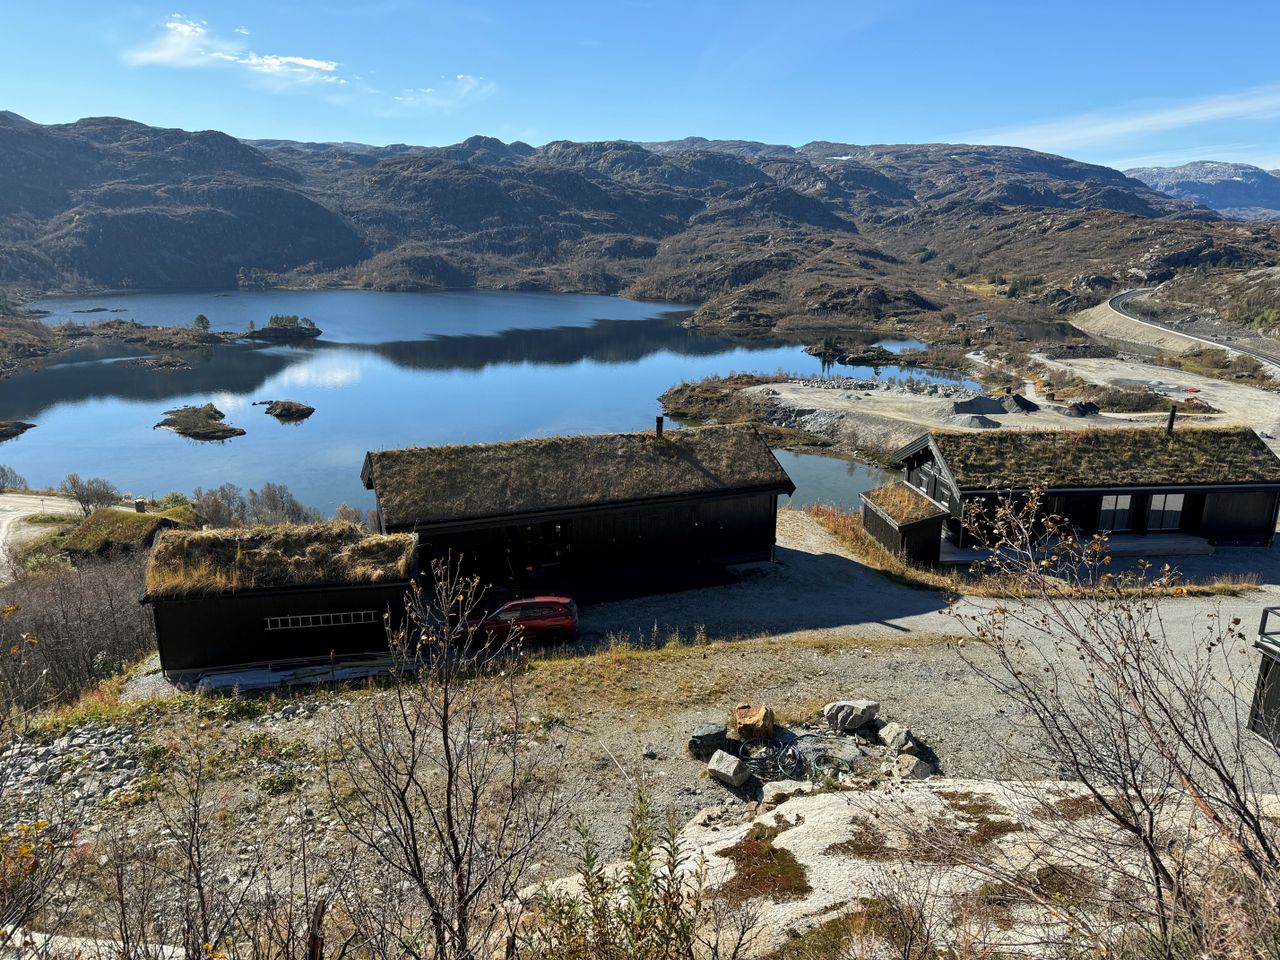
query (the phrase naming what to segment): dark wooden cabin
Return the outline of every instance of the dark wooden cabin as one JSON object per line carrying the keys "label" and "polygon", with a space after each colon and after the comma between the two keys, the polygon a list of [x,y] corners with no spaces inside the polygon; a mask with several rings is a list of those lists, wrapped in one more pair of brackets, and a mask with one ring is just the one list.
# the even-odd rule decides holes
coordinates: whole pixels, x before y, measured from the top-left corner
{"label": "dark wooden cabin", "polygon": [[376,492],[379,519],[384,532],[417,532],[421,564],[448,557],[487,582],[525,592],[557,589],[585,599],[668,590],[724,575],[725,566],[773,558],[778,496],[794,492],[794,485],[763,439],[747,424],[658,431],[588,436],[564,436],[477,445],[428,447],[368,453],[362,474],[365,485]]}
{"label": "dark wooden cabin", "polygon": [[942,529],[949,512],[946,508],[903,480],[862,493],[864,530],[888,550],[918,565],[933,566],[939,563]]}
{"label": "dark wooden cabin", "polygon": [[416,545],[413,535],[370,535],[349,523],[163,532],[150,558],[144,602],[152,607],[162,668],[166,673],[212,670],[234,666],[267,665],[388,651],[386,616],[394,625],[403,621],[406,594],[416,565]]}
{"label": "dark wooden cabin", "polygon": [[1275,532],[1280,501],[1280,460],[1251,428],[1184,427],[1177,429],[1122,428],[1080,431],[1027,431],[937,432],[925,435],[898,451],[894,459],[903,468],[905,481],[948,508],[947,534],[962,546],[970,538],[962,519],[976,511],[990,515],[1000,497],[1024,498],[1032,489],[1040,489],[1045,512],[1061,517],[1085,535],[1100,532],[1147,535],[1179,533],[1197,536],[1216,544],[1270,545]]}

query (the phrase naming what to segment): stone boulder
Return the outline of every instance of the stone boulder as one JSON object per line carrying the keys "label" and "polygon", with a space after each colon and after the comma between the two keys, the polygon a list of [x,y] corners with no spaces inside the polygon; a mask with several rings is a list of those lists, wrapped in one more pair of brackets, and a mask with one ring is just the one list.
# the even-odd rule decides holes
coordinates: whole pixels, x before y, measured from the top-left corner
{"label": "stone boulder", "polygon": [[735,708],[734,716],[739,737],[743,740],[772,737],[774,728],[774,717],[771,708],[762,705],[756,706],[740,702]]}
{"label": "stone boulder", "polygon": [[729,786],[738,787],[742,786],[751,776],[751,770],[742,760],[723,750],[718,750],[712,755],[707,767],[709,775],[715,779]]}
{"label": "stone boulder", "polygon": [[905,754],[913,755],[917,753],[919,748],[911,733],[910,729],[896,722],[889,722],[880,727],[877,731],[877,738],[891,753],[900,755]]}
{"label": "stone boulder", "polygon": [[934,775],[936,771],[932,765],[918,757],[907,754],[903,754],[898,757],[894,765],[894,773],[896,777],[906,780],[921,780],[926,779]]}
{"label": "stone boulder", "polygon": [[831,730],[838,733],[851,733],[873,721],[880,708],[879,702],[867,700],[845,700],[828,703],[823,708],[823,716]]}

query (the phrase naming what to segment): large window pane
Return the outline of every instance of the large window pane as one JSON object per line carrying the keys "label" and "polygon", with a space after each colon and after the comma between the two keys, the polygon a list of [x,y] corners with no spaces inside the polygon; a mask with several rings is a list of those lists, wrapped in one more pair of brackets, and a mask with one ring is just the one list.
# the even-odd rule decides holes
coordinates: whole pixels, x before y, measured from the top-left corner
{"label": "large window pane", "polygon": [[1130,517],[1131,497],[1127,495],[1106,495],[1102,497],[1099,525],[1100,530],[1123,531],[1130,529]]}
{"label": "large window pane", "polygon": [[1153,494],[1148,514],[1148,529],[1155,530],[1174,530],[1179,529],[1184,499],[1184,495],[1180,493]]}

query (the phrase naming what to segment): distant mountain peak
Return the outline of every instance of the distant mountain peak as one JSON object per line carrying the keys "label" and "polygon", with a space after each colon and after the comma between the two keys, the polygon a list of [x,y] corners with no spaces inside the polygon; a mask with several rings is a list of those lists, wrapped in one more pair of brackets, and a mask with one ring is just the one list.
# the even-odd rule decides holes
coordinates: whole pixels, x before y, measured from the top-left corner
{"label": "distant mountain peak", "polygon": [[1128,169],[1126,174],[1172,197],[1193,201],[1238,219],[1280,220],[1280,175],[1250,164],[1210,160],[1198,160],[1171,167],[1150,166]]}

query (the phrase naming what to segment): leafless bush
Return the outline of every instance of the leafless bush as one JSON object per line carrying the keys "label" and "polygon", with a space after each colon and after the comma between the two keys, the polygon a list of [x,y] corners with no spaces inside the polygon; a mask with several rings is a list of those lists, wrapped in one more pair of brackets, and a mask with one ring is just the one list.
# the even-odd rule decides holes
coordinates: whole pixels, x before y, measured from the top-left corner
{"label": "leafless bush", "polygon": [[321,514],[314,509],[303,505],[295,498],[286,485],[268,482],[259,490],[249,489],[247,496],[247,507],[249,521],[256,524],[296,524],[316,522],[322,519]]}
{"label": "leafless bush", "polygon": [[76,473],[70,473],[62,482],[59,489],[63,495],[75,501],[86,518],[97,509],[114,505],[120,501],[122,494],[108,481],[101,478],[82,478]]}
{"label": "leafless bush", "polygon": [[[225,483],[209,490],[196,487],[191,498],[192,507],[204,522],[214,527],[233,527],[248,524],[297,524],[315,522],[322,518],[319,512],[302,504],[291,492],[286,485],[268,482],[259,490],[249,489],[247,494],[235,484]],[[365,518],[361,516],[357,522],[362,522]]]}
{"label": "leafless bush", "polygon": [[[1195,631],[1180,635],[1166,629],[1161,595],[1177,591],[1174,571],[1144,568],[1113,574],[1105,537],[1079,538],[1060,519],[1043,513],[1035,491],[1025,505],[1003,500],[996,508],[990,537],[997,549],[989,565],[1025,584],[1027,601],[955,611],[965,626],[994,657],[994,667],[970,658],[970,666],[1009,700],[1037,746],[1029,760],[1043,776],[1076,781],[1093,818],[1074,827],[1058,796],[1039,791],[1036,800],[1063,820],[1055,849],[1066,857],[1065,868],[1087,878],[1073,893],[1072,923],[1091,926],[1097,940],[1139,941],[1156,955],[1254,956],[1257,943],[1280,944],[1280,845],[1275,822],[1263,814],[1263,795],[1276,792],[1276,751],[1248,731],[1253,661],[1240,621],[1209,612]],[[1042,903],[1055,897],[1022,874],[1002,877]],[[1092,592],[1071,589],[1082,582],[1098,585]],[[1212,900],[1221,907],[1208,916],[1203,907]],[[1121,935],[1113,922],[1120,907]],[[1225,887],[1238,896],[1218,896]]]}
{"label": "leafless bush", "polygon": [[7,465],[0,464],[0,492],[15,489],[23,489],[27,487],[27,480],[13,468]]}
{"label": "leafless bush", "polygon": [[757,931],[757,916],[746,905],[729,903],[708,893],[705,862],[691,864],[688,853],[681,848],[674,823],[667,821],[663,831],[644,791],[637,794],[628,829],[628,856],[619,873],[607,868],[588,829],[579,824],[581,891],[572,893],[546,892],[533,903],[530,918],[522,931],[520,955],[524,960],[724,960],[735,960],[748,954]]}
{"label": "leafless bush", "polygon": [[192,507],[205,522],[214,527],[231,527],[246,524],[248,517],[248,507],[242,490],[234,484],[225,483],[208,491],[196,486],[191,498]]}
{"label": "leafless bush", "polygon": [[87,563],[75,568],[59,568],[37,577],[24,578],[0,588],[0,711],[28,710],[47,703],[70,701],[86,689],[154,649],[154,627],[148,612],[137,600],[143,584],[143,569],[138,558],[119,558]]}
{"label": "leafless bush", "polygon": [[492,647],[468,629],[481,593],[477,581],[463,578],[446,564],[435,564],[433,593],[413,592],[409,596],[406,624],[391,636],[402,681],[384,696],[372,696],[337,717],[325,776],[335,814],[378,879],[377,889],[398,888],[397,897],[369,899],[361,884],[348,884],[349,913],[372,925],[367,939],[410,938],[422,945],[416,955],[451,960],[490,957],[503,943],[512,944],[520,888],[564,812],[563,753],[529,735],[525,702],[515,683],[521,664],[518,650]]}

